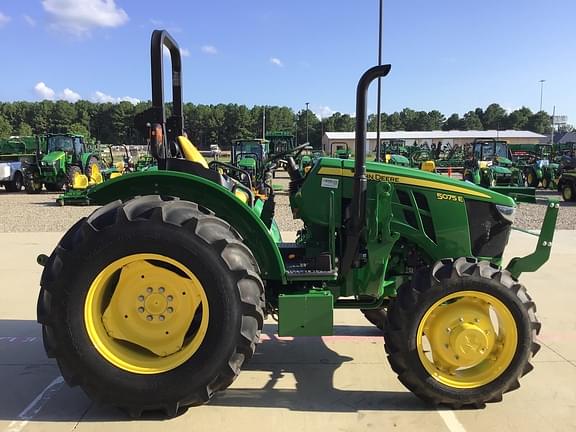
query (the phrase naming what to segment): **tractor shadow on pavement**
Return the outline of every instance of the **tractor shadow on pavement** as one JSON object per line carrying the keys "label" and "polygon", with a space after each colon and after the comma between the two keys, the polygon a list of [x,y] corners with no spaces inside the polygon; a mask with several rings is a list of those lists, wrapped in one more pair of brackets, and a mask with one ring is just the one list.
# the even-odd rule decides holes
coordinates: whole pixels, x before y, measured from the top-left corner
{"label": "tractor shadow on pavement", "polygon": [[[326,338],[312,337],[278,338],[276,325],[266,324],[254,357],[245,367],[239,379],[227,390],[215,396],[205,409],[217,409],[221,407],[282,408],[297,411],[330,412],[355,412],[363,410],[408,411],[425,411],[433,409],[407,391],[374,390],[374,382],[385,381],[380,378],[373,380],[368,377],[390,375],[390,382],[377,386],[398,388],[398,383],[391,373],[385,373],[382,368],[389,368],[383,355],[367,364],[336,352],[327,345],[340,340],[356,344],[356,352],[376,343],[383,353],[382,333],[374,327],[362,326],[334,326],[334,336]],[[60,375],[55,361],[46,357],[43,346],[40,325],[32,320],[0,320],[0,421],[67,422],[85,422],[134,421],[119,409],[95,404],[78,387],[72,388],[62,383],[46,393],[42,392]],[[163,414],[147,413],[144,417],[136,420],[152,421],[163,419]],[[348,370],[338,372],[339,389],[334,384],[335,374],[342,365]],[[370,390],[363,390],[357,380],[372,384]],[[187,412],[192,415],[196,408],[191,408]],[[25,418],[31,412],[35,415]]]}
{"label": "tractor shadow on pavement", "polygon": [[[335,325],[333,337],[310,337],[280,338],[275,334],[277,330],[276,325],[265,324],[260,343],[253,358],[243,370],[248,373],[253,372],[263,372],[268,375],[266,383],[258,388],[240,388],[243,376],[229,389],[218,395],[210,402],[210,406],[280,408],[297,411],[352,412],[367,410],[412,411],[424,411],[433,409],[418,399],[408,391],[374,390],[374,383],[385,381],[380,377],[388,375],[394,380],[386,384],[393,388],[399,387],[397,380],[392,373],[384,373],[383,369],[389,366],[383,355],[367,364],[339,353],[328,346],[342,342],[357,346],[352,349],[361,351],[369,345],[376,343],[380,352],[384,353],[383,340],[381,331],[371,326],[357,326]],[[371,390],[363,390],[358,381],[370,384]],[[343,365],[345,370],[338,371],[338,386],[335,385],[335,374]],[[372,380],[366,377],[379,375],[379,379]]]}

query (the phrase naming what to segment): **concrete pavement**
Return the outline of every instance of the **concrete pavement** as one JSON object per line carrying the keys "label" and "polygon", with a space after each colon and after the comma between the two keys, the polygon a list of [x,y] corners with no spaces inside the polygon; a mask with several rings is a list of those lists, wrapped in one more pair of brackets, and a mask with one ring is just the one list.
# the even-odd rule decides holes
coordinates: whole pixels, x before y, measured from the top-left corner
{"label": "concrete pavement", "polygon": [[[114,409],[96,406],[77,388],[71,389],[61,382],[55,362],[46,358],[42,347],[40,327],[35,322],[35,307],[41,268],[34,262],[37,254],[50,252],[62,234],[55,233],[0,233],[0,432],[45,431],[137,430],[141,432],[169,428],[174,431],[240,431],[260,428],[277,431],[385,430],[390,429],[409,431],[424,429],[431,431],[576,431],[576,238],[576,231],[561,231],[556,234],[551,260],[538,273],[522,275],[522,279],[536,303],[543,327],[540,339],[544,346],[534,361],[535,370],[522,379],[520,390],[505,395],[503,402],[489,405],[484,410],[438,411],[422,403],[403,387],[389,367],[384,352],[381,334],[366,322],[358,311],[336,311],[334,336],[315,338],[277,338],[275,323],[267,321],[262,341],[255,356],[229,390],[219,395],[208,405],[191,409],[181,416],[161,423],[154,419],[132,421]],[[514,232],[508,255],[526,255],[532,248],[535,240],[525,234]]]}

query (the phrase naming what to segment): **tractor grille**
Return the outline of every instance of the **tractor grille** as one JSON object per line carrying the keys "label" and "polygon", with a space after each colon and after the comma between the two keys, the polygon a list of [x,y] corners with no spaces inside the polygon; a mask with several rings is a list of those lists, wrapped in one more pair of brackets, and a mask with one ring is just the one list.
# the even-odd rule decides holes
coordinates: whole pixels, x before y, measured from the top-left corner
{"label": "tractor grille", "polygon": [[407,224],[411,226],[412,228],[423,231],[424,233],[431,241],[436,242],[436,235],[428,201],[424,194],[417,192],[407,191],[400,189],[396,189],[398,201],[402,209],[402,214]]}
{"label": "tractor grille", "polygon": [[502,217],[494,205],[490,203],[471,200],[467,200],[466,205],[468,217],[469,229],[472,252],[473,256],[490,257],[501,257],[508,241],[511,229],[511,223]]}

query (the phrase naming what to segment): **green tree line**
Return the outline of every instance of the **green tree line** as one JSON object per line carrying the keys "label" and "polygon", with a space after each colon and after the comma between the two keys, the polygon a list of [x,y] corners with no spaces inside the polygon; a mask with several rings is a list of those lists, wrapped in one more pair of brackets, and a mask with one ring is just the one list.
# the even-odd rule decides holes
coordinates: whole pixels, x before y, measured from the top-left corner
{"label": "green tree line", "polygon": [[[226,149],[233,139],[257,137],[262,137],[264,110],[266,119],[266,131],[281,130],[296,133],[298,143],[310,142],[314,145],[320,144],[322,134],[327,131],[342,132],[355,130],[355,119],[349,115],[337,112],[321,120],[311,111],[301,110],[297,112],[288,107],[276,106],[254,106],[250,108],[244,105],[233,104],[199,105],[188,103],[184,105],[185,128],[191,140],[203,149],[214,143]],[[98,103],[82,100],[75,103],[45,100],[40,102],[16,102],[0,103],[0,138],[16,135],[25,135],[64,132],[81,133],[103,143],[120,144],[143,144],[143,138],[133,128],[134,116],[150,107],[150,102],[141,102],[135,105],[129,102],[111,103]],[[468,130],[507,129],[527,130],[544,134],[551,133],[552,127],[549,114],[543,111],[534,113],[529,108],[523,107],[509,113],[495,102],[484,109],[480,108],[467,112],[461,117],[456,113],[446,117],[439,111],[417,111],[407,108],[399,112],[381,114],[381,131],[412,130]],[[368,121],[369,131],[376,131],[376,115],[370,115]]]}

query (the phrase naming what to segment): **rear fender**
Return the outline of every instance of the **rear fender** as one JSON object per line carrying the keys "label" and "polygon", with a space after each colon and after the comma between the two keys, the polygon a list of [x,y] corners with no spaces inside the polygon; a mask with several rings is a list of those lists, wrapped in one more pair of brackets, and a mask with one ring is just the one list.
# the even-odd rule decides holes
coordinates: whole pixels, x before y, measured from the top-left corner
{"label": "rear fender", "polygon": [[108,181],[90,188],[87,194],[90,203],[94,204],[103,205],[116,200],[127,200],[133,197],[153,194],[177,197],[183,200],[194,202],[214,212],[216,216],[226,221],[237,230],[253,253],[260,267],[261,274],[264,279],[286,281],[284,264],[279,250],[267,228],[254,211],[233,194],[223,187],[209,180],[186,173],[163,170],[131,173]]}

